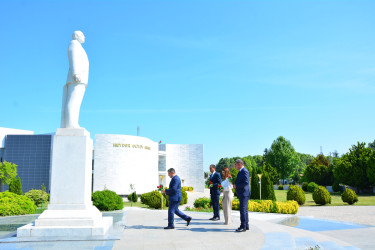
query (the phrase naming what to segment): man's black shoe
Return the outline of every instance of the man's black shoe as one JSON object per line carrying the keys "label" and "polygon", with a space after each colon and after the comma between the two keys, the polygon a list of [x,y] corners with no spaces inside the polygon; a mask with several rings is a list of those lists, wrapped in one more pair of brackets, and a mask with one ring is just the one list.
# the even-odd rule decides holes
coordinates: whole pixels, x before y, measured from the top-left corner
{"label": "man's black shoe", "polygon": [[165,229],[174,229],[174,227],[170,226],[166,227],[163,228]]}
{"label": "man's black shoe", "polygon": [[249,226],[246,226],[246,230],[249,230]]}
{"label": "man's black shoe", "polygon": [[217,221],[221,219],[219,217],[215,217],[214,219],[213,217],[213,221]]}
{"label": "man's black shoe", "polygon": [[188,227],[192,218],[190,216],[187,220],[187,225]]}
{"label": "man's black shoe", "polygon": [[208,220],[214,220],[216,218],[214,217],[213,217]]}
{"label": "man's black shoe", "polygon": [[238,232],[246,232],[246,228],[239,228],[235,231]]}

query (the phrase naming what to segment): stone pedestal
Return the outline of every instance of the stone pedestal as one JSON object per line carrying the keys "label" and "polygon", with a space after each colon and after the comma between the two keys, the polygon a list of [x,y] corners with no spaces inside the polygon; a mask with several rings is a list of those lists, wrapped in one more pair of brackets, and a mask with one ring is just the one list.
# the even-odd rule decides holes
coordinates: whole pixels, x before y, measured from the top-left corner
{"label": "stone pedestal", "polygon": [[88,131],[82,128],[75,129],[59,128],[54,137],[53,146],[50,203],[47,210],[43,212],[35,222],[35,225],[29,224],[17,229],[17,237],[37,237],[52,236],[56,237],[65,236],[81,237],[100,236],[105,235],[112,225],[112,217],[103,217],[100,211],[92,204],[91,197],[92,169],[92,156],[93,144]]}

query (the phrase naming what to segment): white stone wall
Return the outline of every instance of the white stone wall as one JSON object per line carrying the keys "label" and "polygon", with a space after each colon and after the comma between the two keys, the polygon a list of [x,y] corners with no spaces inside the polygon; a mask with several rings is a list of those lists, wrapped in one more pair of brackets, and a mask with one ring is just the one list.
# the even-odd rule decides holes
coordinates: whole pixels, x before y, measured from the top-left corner
{"label": "white stone wall", "polygon": [[94,192],[106,188],[113,191],[121,195],[126,195],[130,193],[130,184],[135,184],[137,195],[155,190],[158,185],[158,143],[154,142],[147,138],[135,136],[125,135],[97,134],[95,138],[94,165],[94,173],[93,188]]}
{"label": "white stone wall", "polygon": [[[194,191],[204,192],[204,153],[203,144],[166,144],[166,171],[170,168],[174,168],[178,176],[182,179],[184,179],[184,186],[190,186],[194,187]],[[170,179],[167,175],[167,185],[169,185]]]}

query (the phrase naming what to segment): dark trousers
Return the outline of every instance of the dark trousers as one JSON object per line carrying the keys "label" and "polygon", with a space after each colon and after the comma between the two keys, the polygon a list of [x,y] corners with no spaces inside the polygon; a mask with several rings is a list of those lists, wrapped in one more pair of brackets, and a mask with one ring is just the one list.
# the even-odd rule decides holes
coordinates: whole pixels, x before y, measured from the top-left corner
{"label": "dark trousers", "polygon": [[213,206],[214,213],[214,217],[216,217],[220,218],[220,209],[219,202],[220,194],[216,195],[217,194],[211,194],[212,208]]}
{"label": "dark trousers", "polygon": [[239,197],[240,205],[239,207],[240,211],[240,219],[241,223],[240,227],[243,228],[249,227],[248,210],[248,205],[249,197],[245,196],[247,197]]}
{"label": "dark trousers", "polygon": [[184,220],[188,220],[189,216],[188,216],[181,212],[178,208],[180,201],[169,201],[168,216],[168,226],[174,227],[174,214],[175,214]]}

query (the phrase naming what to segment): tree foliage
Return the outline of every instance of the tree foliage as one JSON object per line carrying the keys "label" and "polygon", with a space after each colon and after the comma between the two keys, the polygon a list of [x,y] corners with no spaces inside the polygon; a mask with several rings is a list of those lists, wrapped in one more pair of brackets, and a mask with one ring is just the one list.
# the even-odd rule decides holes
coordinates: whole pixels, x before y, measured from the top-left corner
{"label": "tree foliage", "polygon": [[4,183],[9,185],[13,178],[14,179],[17,175],[17,165],[15,164],[4,161],[5,162],[0,163],[0,191],[2,191],[2,184]]}
{"label": "tree foliage", "polygon": [[16,178],[12,179],[9,185],[9,192],[11,192],[19,195],[23,195],[22,188],[21,180],[19,176],[18,178]]}
{"label": "tree foliage", "polygon": [[277,168],[272,167],[271,164],[267,163],[268,162],[264,162],[262,168],[263,172],[267,172],[272,183],[273,184],[277,184],[279,179],[279,174],[276,169]]}
{"label": "tree foliage", "polygon": [[342,156],[334,167],[333,171],[335,179],[340,183],[351,186],[356,187],[360,191],[373,185],[372,178],[369,178],[368,175],[371,177],[371,173],[374,168],[374,158],[375,154],[371,148],[367,147],[365,143],[359,143],[358,141],[357,145],[353,145],[349,152],[343,155]]}
{"label": "tree foliage", "polygon": [[267,172],[264,172],[261,179],[261,196],[263,200],[271,200],[276,201],[276,197],[275,195],[273,183],[272,183],[270,178]]}
{"label": "tree foliage", "polygon": [[259,179],[259,178],[257,174],[257,171],[254,169],[251,173],[251,192],[250,199],[260,199]]}
{"label": "tree foliage", "polygon": [[271,166],[275,167],[283,180],[289,176],[295,169],[300,162],[300,160],[292,145],[288,139],[287,141],[284,137],[280,136],[273,142],[270,149],[268,150],[266,160],[267,158],[267,162],[271,164]]}
{"label": "tree foliage", "polygon": [[311,161],[311,162],[306,168],[304,174],[305,179],[309,182],[314,182],[318,184],[323,186],[332,185],[333,183],[333,171],[332,166],[328,160],[324,155],[320,154],[315,158]]}

